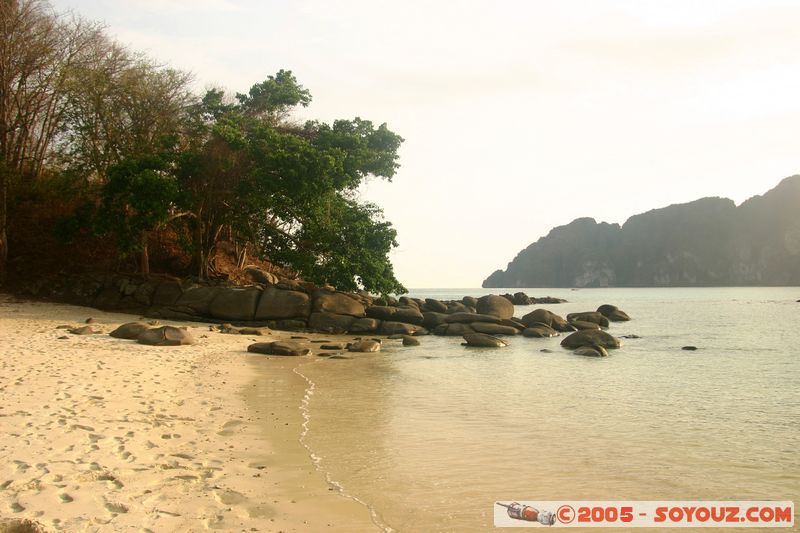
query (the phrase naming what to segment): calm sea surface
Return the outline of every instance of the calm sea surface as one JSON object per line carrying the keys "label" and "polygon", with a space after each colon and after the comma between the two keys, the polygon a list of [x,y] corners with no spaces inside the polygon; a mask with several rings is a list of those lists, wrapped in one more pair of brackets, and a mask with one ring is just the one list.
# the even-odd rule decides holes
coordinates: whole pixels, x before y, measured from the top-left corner
{"label": "calm sea surface", "polygon": [[[634,319],[626,323],[612,323],[609,331],[615,335],[637,334],[607,358],[580,357],[560,348],[560,339],[511,338],[511,347],[499,349],[464,348],[460,337],[421,337],[421,347],[403,348],[398,341],[386,341],[382,352],[344,360],[318,359],[298,369],[313,386],[306,405],[307,433],[303,439],[328,477],[371,508],[378,523],[388,531],[486,531],[492,529],[494,500],[792,500],[800,504],[800,307],[800,288],[668,289],[522,289],[530,295],[568,298],[568,304],[516,307],[517,317],[542,306],[559,314],[596,309],[602,303],[616,304]],[[516,290],[450,289],[412,290],[412,296],[450,299]],[[697,345],[698,351],[681,351],[684,345]]]}

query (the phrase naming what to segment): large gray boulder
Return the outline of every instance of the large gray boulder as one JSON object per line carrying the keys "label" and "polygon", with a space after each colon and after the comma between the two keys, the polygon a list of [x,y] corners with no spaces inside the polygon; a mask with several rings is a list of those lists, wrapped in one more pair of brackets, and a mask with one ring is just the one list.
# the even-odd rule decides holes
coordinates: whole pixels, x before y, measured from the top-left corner
{"label": "large gray boulder", "polygon": [[509,300],[501,296],[495,295],[487,295],[478,299],[476,309],[478,313],[495,316],[501,319],[510,319],[514,313],[514,306]]}
{"label": "large gray boulder", "polygon": [[398,307],[373,305],[366,309],[366,316],[372,318],[380,320],[393,320],[393,316],[397,311]]}
{"label": "large gray boulder", "polygon": [[607,349],[620,348],[622,343],[619,339],[602,330],[585,330],[575,332],[563,339],[560,346],[570,349],[576,349],[585,346],[600,346]]}
{"label": "large gray boulder", "polygon": [[311,305],[309,295],[304,292],[291,290],[284,290],[271,286],[264,289],[255,313],[255,320],[278,320],[295,318],[300,317],[305,318],[311,313]]}
{"label": "large gray boulder", "polygon": [[544,324],[558,331],[563,332],[575,331],[575,328],[569,324],[567,320],[556,314],[546,309],[537,309],[523,316],[521,320],[525,326],[529,327],[537,323]]}
{"label": "large gray boulder", "polygon": [[496,337],[482,333],[469,333],[462,336],[464,337],[467,346],[480,347],[504,347],[509,346],[507,342]]}
{"label": "large gray boulder", "polygon": [[323,291],[321,290],[314,293],[313,308],[314,312],[324,312],[333,313],[341,315],[349,315],[355,317],[361,317],[365,316],[365,306],[353,297],[343,293]]}
{"label": "large gray boulder", "polygon": [[412,306],[396,307],[396,311],[391,318],[393,321],[409,323],[409,324],[422,325],[424,321],[424,314],[416,307]]}
{"label": "large gray boulder", "polygon": [[132,340],[137,340],[141,333],[151,328],[148,324],[137,322],[132,322],[130,323],[126,323],[121,325],[110,333],[109,335],[115,338],[118,338]]}
{"label": "large gray boulder", "polygon": [[209,313],[212,317],[222,319],[234,321],[253,321],[257,304],[262,291],[256,287],[242,288],[236,288],[220,287],[216,289],[216,295],[211,302],[209,308]]}
{"label": "large gray boulder", "polygon": [[297,343],[289,341],[276,341],[270,342],[255,343],[248,346],[247,351],[252,353],[256,353],[268,355],[293,356],[300,356],[307,355],[312,352],[309,348],[304,347]]}
{"label": "large gray boulder", "polygon": [[492,335],[516,335],[520,332],[517,328],[506,325],[496,324],[485,322],[475,322],[469,325],[477,332]]}
{"label": "large gray boulder", "polygon": [[476,308],[477,306],[477,298],[470,296],[464,296],[461,301],[464,305],[469,307]]}
{"label": "large gray boulder", "polygon": [[429,329],[433,329],[438,326],[445,323],[448,315],[444,313],[432,312],[424,312],[423,315],[423,325]]}
{"label": "large gray boulder", "polygon": [[352,324],[349,329],[349,333],[375,333],[379,328],[382,322],[374,318],[369,318],[365,317],[356,319]]}
{"label": "large gray boulder", "polygon": [[321,332],[334,333],[343,333],[348,332],[357,318],[349,315],[343,315],[327,312],[315,312],[310,315],[308,324],[311,329]]}
{"label": "large gray boulder", "polygon": [[170,306],[176,303],[178,299],[182,296],[183,291],[180,285],[177,281],[168,280],[161,283],[155,288],[152,298],[152,305],[155,307],[159,307]]}
{"label": "large gray boulder", "polygon": [[164,326],[144,330],[137,338],[137,343],[154,346],[168,346],[191,345],[196,344],[196,340],[186,329],[169,326]]}
{"label": "large gray boulder", "polygon": [[[216,287],[202,286],[194,286],[184,291],[176,301],[174,307],[191,309],[196,314],[202,316],[209,316],[211,302],[217,295],[218,290]],[[186,313],[186,309],[178,309]]]}
{"label": "large gray boulder", "polygon": [[629,321],[630,317],[625,312],[621,310],[617,307],[609,304],[605,304],[598,307],[597,312],[600,313],[611,321],[613,322],[624,321]]}
{"label": "large gray boulder", "polygon": [[599,312],[581,312],[579,313],[571,313],[567,315],[567,319],[569,322],[578,321],[589,322],[597,324],[600,326],[605,328],[609,326],[609,320]]}

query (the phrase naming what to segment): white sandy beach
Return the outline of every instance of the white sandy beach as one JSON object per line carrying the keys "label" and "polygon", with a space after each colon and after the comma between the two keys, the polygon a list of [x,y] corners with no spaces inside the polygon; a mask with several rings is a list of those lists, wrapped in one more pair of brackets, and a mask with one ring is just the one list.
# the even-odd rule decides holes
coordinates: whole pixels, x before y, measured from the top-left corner
{"label": "white sandy beach", "polygon": [[[303,421],[300,407],[307,383],[291,370],[316,356],[283,358],[249,355],[245,349],[252,341],[286,339],[290,334],[274,331],[268,338],[214,333],[205,324],[185,323],[198,341],[196,346],[150,347],[106,335],[120,323],[135,321],[138,317],[61,304],[22,301],[0,294],[0,524],[29,518],[51,531],[123,531],[152,532],[217,530],[226,531],[376,531],[367,508],[330,488],[299,441]],[[70,335],[58,325],[82,325],[89,316],[102,334],[84,336]]]}

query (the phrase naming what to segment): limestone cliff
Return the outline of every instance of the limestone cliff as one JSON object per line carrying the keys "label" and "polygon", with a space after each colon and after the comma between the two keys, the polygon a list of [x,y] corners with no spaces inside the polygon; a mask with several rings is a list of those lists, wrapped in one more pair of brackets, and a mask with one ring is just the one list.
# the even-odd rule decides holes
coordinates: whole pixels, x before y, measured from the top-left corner
{"label": "limestone cliff", "polygon": [[707,198],[654,210],[629,218],[624,225],[599,223],[590,218],[581,218],[557,228],[520,252],[504,271],[498,269],[483,282],[483,287],[524,287],[681,286],[800,285],[800,174],[785,179],[764,195],[751,198],[737,207],[731,199]]}

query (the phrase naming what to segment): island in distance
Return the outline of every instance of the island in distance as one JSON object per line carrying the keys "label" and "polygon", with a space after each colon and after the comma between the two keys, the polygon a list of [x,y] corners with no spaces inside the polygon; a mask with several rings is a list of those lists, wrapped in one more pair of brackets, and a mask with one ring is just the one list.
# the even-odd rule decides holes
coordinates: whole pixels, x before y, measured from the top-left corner
{"label": "island in distance", "polygon": [[800,283],[800,174],[785,179],[767,193],[749,199],[738,206],[731,200],[717,197],[700,199],[689,203],[672,205],[630,217],[623,225],[598,222],[591,218],[580,218],[564,226],[557,227],[519,253],[505,270],[496,270],[481,285],[486,288],[509,287],[618,287],[723,286],[794,286]]}

